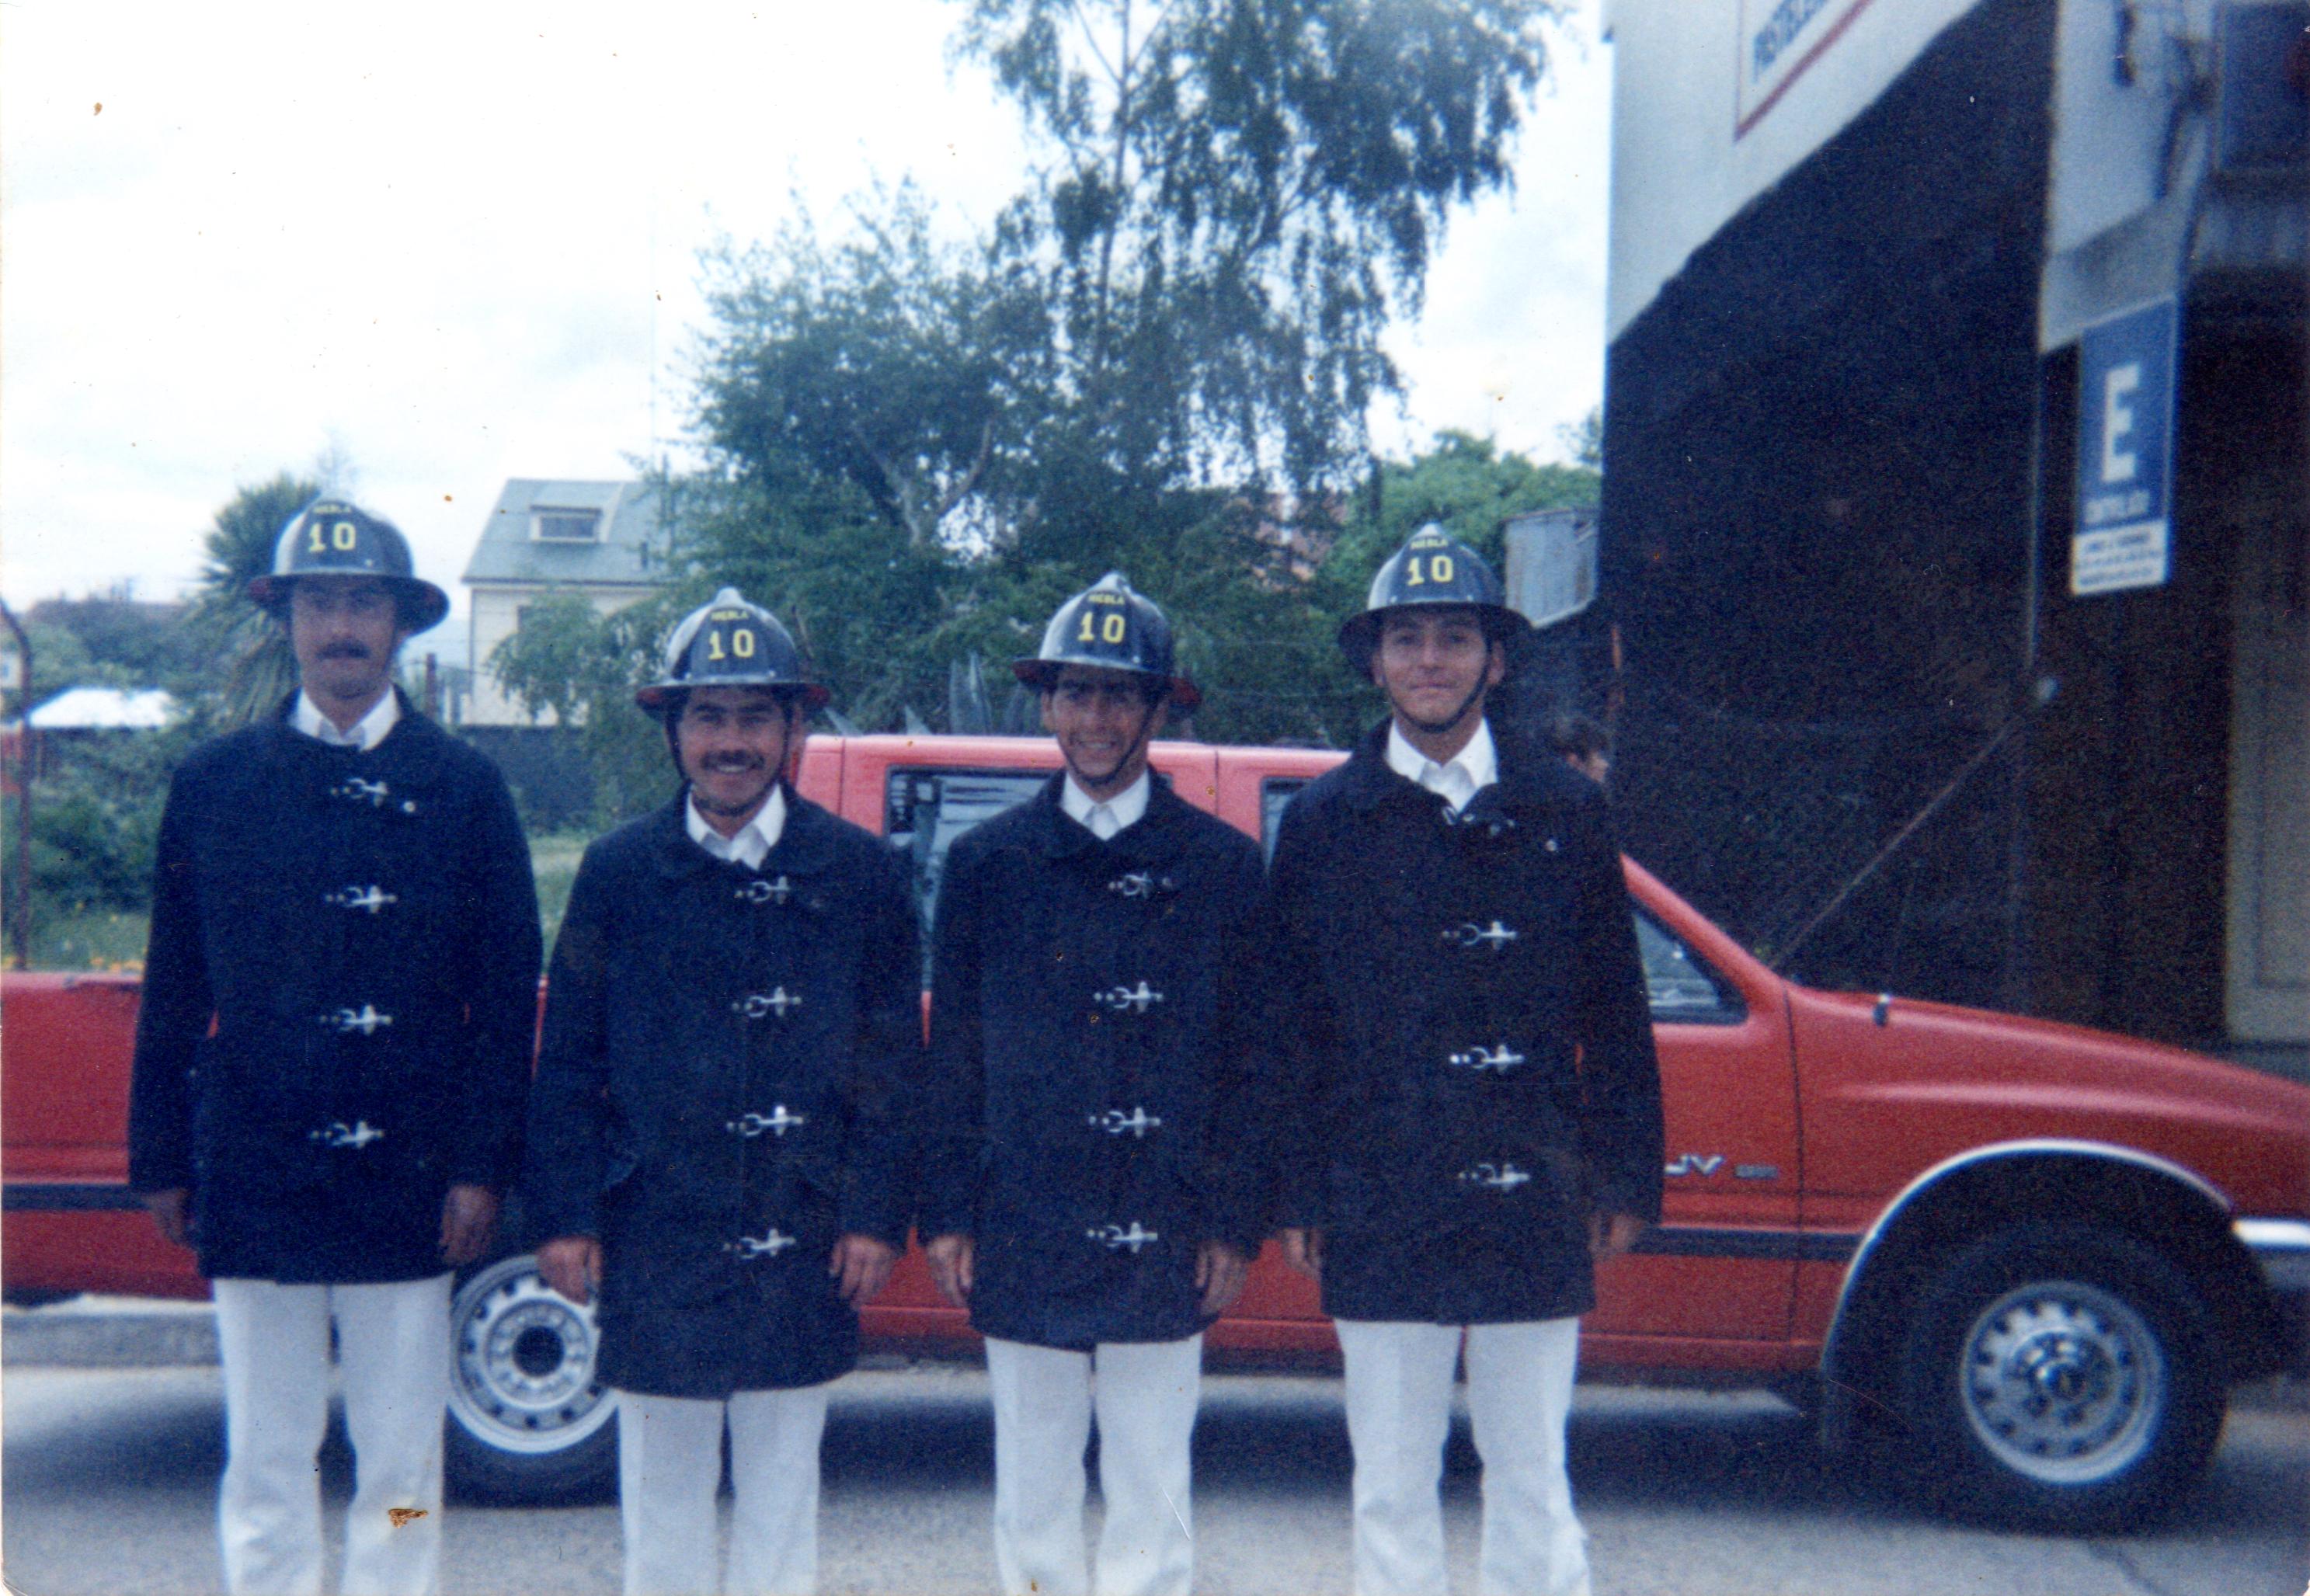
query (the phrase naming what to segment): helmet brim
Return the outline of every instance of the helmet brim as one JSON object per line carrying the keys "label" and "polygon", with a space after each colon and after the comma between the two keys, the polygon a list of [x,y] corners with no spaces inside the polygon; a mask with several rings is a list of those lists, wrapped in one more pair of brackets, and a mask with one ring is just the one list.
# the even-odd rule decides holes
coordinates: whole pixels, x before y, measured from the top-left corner
{"label": "helmet brim", "polygon": [[1343,620],[1336,634],[1336,643],[1359,676],[1368,677],[1386,615],[1400,610],[1457,608],[1475,612],[1489,642],[1507,644],[1531,630],[1529,620],[1520,613],[1505,606],[1474,603],[1462,599],[1425,603],[1393,605],[1360,612]]}
{"label": "helmet brim", "polygon": [[293,584],[308,577],[359,579],[366,577],[384,582],[394,594],[404,635],[412,636],[429,630],[445,620],[451,603],[445,591],[420,578],[347,570],[340,572],[315,571],[294,575],[261,574],[250,579],[244,591],[250,601],[269,613],[285,620]]}
{"label": "helmet brim", "polygon": [[635,701],[639,707],[655,714],[678,705],[691,691],[707,688],[734,687],[760,687],[794,698],[806,713],[814,713],[830,702],[830,690],[820,683],[786,681],[746,681],[718,677],[702,681],[658,682],[646,685],[636,690]]}
{"label": "helmet brim", "polygon": [[1011,664],[1015,677],[1023,684],[1038,692],[1052,690],[1061,671],[1070,664],[1140,677],[1164,684],[1166,700],[1171,707],[1188,712],[1200,706],[1203,695],[1191,679],[1182,675],[1164,676],[1116,664],[1108,659],[1049,660],[1035,656],[1015,658]]}

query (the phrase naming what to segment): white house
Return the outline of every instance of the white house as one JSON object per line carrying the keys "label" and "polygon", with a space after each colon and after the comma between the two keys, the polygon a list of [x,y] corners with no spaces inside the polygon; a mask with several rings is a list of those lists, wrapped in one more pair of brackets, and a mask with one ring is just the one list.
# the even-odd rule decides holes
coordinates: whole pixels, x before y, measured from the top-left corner
{"label": "white house", "polygon": [[471,592],[469,641],[474,688],[463,721],[470,726],[528,725],[530,716],[504,693],[490,664],[496,647],[517,630],[525,608],[550,592],[580,593],[606,616],[649,594],[664,580],[663,531],[656,490],[645,482],[508,479],[484,526],[462,580]]}

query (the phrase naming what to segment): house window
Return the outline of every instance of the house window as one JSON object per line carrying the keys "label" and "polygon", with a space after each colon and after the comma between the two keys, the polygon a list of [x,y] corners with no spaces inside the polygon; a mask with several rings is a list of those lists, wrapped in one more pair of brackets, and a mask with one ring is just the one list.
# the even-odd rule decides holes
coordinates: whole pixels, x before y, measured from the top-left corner
{"label": "house window", "polygon": [[565,542],[595,542],[599,541],[600,512],[593,509],[549,507],[539,507],[533,511],[533,537],[534,541]]}

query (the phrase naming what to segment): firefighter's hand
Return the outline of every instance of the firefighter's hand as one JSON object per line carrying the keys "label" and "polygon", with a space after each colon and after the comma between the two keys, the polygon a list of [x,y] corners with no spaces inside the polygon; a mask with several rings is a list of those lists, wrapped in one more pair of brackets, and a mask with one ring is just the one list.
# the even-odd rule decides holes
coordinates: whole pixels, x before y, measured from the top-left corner
{"label": "firefighter's hand", "polygon": [[1290,1268],[1311,1279],[1320,1280],[1323,1263],[1323,1234],[1320,1227],[1286,1227],[1280,1233],[1284,1260]]}
{"label": "firefighter's hand", "polygon": [[143,1193],[141,1199],[162,1237],[169,1243],[181,1246],[189,1245],[189,1190],[186,1186]]}
{"label": "firefighter's hand", "polygon": [[439,1244],[444,1262],[456,1268],[478,1261],[489,1246],[494,1230],[499,1203],[497,1194],[488,1187],[468,1184],[451,1184],[444,1201]]}
{"label": "firefighter's hand", "polygon": [[578,1306],[586,1305],[601,1277],[601,1245],[596,1238],[587,1236],[567,1236],[551,1239],[539,1247],[536,1257],[539,1271],[551,1288]]}
{"label": "firefighter's hand", "polygon": [[1592,1214],[1589,1219],[1590,1245],[1593,1259],[1600,1262],[1628,1251],[1648,1227],[1646,1219],[1628,1212],[1609,1214]]}
{"label": "firefighter's hand", "polygon": [[1249,1264],[1246,1255],[1226,1242],[1208,1239],[1198,1245],[1194,1282],[1203,1292],[1202,1313],[1213,1315],[1222,1314],[1236,1304],[1243,1290]]}
{"label": "firefighter's hand", "polygon": [[858,1307],[873,1298],[885,1285],[897,1257],[896,1250],[878,1238],[855,1232],[840,1236],[830,1253],[829,1274],[840,1279],[840,1294],[845,1302]]}
{"label": "firefighter's hand", "polygon": [[943,1297],[956,1307],[967,1307],[973,1284],[975,1253],[974,1239],[967,1234],[952,1233],[934,1237],[925,1244],[925,1252],[935,1284]]}

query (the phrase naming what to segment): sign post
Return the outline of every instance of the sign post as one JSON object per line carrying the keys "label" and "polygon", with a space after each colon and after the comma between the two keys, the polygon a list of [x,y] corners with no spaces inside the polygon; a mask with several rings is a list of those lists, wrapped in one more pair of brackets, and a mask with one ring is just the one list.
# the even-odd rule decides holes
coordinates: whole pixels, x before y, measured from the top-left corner
{"label": "sign post", "polygon": [[2076,528],[2072,542],[2070,592],[2077,597],[2164,585],[2170,574],[2172,463],[2178,329],[2177,303],[2170,298],[2117,315],[2088,328],[2080,336]]}

